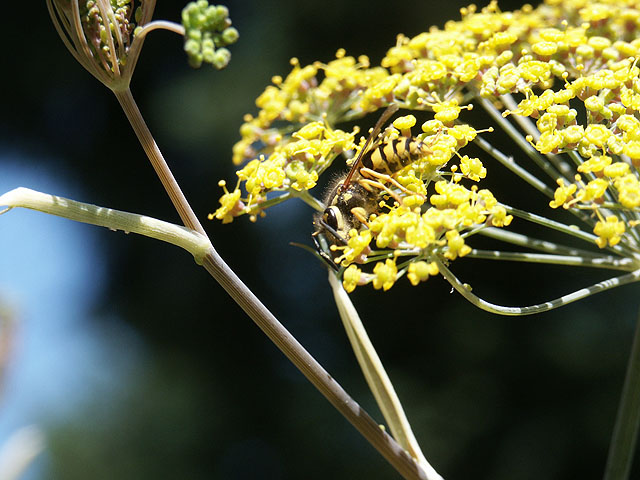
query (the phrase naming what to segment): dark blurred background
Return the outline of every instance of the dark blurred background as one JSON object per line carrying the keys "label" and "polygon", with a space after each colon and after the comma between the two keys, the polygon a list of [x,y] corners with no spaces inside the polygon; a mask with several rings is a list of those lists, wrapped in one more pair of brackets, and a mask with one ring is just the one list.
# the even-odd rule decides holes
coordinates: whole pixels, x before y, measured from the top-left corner
{"label": "dark blurred background", "polygon": [[[399,476],[293,367],[186,252],[158,242],[19,210],[0,218],[0,298],[16,320],[12,358],[5,373],[0,416],[0,444],[22,425],[36,423],[45,431],[49,447],[24,477],[34,479],[385,479]],[[517,318],[489,315],[468,304],[439,277],[414,289],[404,281],[385,294],[363,287],[352,296],[396,388],[426,456],[446,479],[505,480],[599,478],[603,471],[638,307],[634,287],[620,288],[546,314]],[[331,60],[339,47],[379,62],[399,32],[411,36],[458,16],[462,1],[436,2],[244,0],[226,2],[241,36],[226,71],[190,70],[182,53],[181,38],[159,31],[149,36],[131,87],[142,112],[195,211],[202,219],[217,206],[219,178],[234,182],[231,152],[244,113],[257,111],[253,102],[274,75],[287,75],[293,55],[303,63]],[[19,185],[171,221],[179,221],[113,96],[78,65],[66,51],[49,20],[44,1],[28,8],[16,1],[3,20],[4,65],[0,123],[0,179],[3,192]],[[338,317],[322,263],[289,242],[310,243],[312,210],[301,202],[291,202],[274,209],[254,225],[243,217],[229,225],[206,221],[205,227],[221,255],[266,305],[366,410],[382,421],[356,363]],[[487,300],[504,305],[528,305],[548,300],[608,277],[606,272],[465,260],[455,262],[453,270]],[[488,159],[488,185],[502,185],[496,196],[514,206],[551,215],[542,197]],[[158,0],[155,18],[178,21],[184,1]],[[490,140],[515,156],[519,151],[495,134]],[[476,111],[479,129],[491,122]],[[504,11],[520,4],[501,1]]]}

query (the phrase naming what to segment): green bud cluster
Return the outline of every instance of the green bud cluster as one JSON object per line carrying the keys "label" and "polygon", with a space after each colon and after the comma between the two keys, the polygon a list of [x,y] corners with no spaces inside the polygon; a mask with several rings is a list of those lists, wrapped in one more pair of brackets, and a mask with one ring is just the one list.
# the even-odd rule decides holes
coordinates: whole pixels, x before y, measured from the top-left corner
{"label": "green bud cluster", "polygon": [[231,21],[228,17],[228,9],[224,6],[210,6],[207,0],[199,0],[195,2],[191,2],[182,10],[182,23],[185,29],[185,42],[184,49],[188,56],[190,65],[195,68],[199,68],[203,62],[211,64],[217,69],[221,69],[227,66],[232,54],[224,47],[236,42],[239,36],[238,31],[231,26]]}

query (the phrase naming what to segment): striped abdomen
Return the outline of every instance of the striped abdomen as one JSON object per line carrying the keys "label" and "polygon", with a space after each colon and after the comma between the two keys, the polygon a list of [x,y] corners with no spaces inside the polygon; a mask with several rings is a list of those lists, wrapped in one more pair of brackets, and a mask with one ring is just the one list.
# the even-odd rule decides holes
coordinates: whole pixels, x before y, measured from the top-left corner
{"label": "striped abdomen", "polygon": [[375,148],[367,152],[362,158],[362,165],[367,168],[381,173],[385,173],[391,175],[408,165],[423,157],[429,153],[428,147],[422,142],[414,138],[402,137],[381,143]]}

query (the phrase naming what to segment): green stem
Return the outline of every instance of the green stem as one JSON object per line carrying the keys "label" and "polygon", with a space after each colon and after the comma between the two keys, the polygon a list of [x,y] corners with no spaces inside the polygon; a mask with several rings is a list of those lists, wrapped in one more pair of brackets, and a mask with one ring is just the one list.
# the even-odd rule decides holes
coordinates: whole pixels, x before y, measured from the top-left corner
{"label": "green stem", "polygon": [[[545,227],[550,228],[585,241],[593,245],[595,244],[596,236],[592,234],[583,231],[575,225],[569,225],[551,220],[547,218],[502,204],[507,212],[517,217]],[[632,258],[636,260],[640,259],[639,253],[628,246],[621,243],[612,247],[606,247],[607,250],[616,252],[620,255]]]}
{"label": "green stem", "polygon": [[8,207],[2,213],[16,207],[23,207],[86,223],[143,235],[177,245],[191,252],[194,256],[254,321],[258,326],[311,382],[391,464],[404,478],[430,480],[413,458],[386,433],[380,429],[376,422],[366,413],[279,322],[224,262],[214,249],[206,236],[183,227],[148,217],[83,203],[23,188],[17,188],[0,196],[0,204]]}
{"label": "green stem", "polygon": [[506,155],[497,149],[482,137],[478,136],[472,141],[513,173],[518,176],[534,188],[550,198],[554,198],[554,190],[549,187],[535,176],[517,164],[513,157]]}
{"label": "green stem", "polygon": [[418,463],[426,473],[429,480],[442,480],[442,478],[429,463],[424,456],[414,435],[399,399],[391,382],[354,306],[339,280],[333,272],[329,272],[329,280],[344,327],[362,371],[394,438]]}
{"label": "green stem", "polygon": [[535,238],[525,235],[509,231],[502,228],[489,227],[481,229],[477,234],[499,240],[509,244],[523,246],[535,250],[552,254],[579,256],[593,258],[600,258],[602,255],[586,250],[569,247],[545,240]]}
{"label": "green stem", "polygon": [[145,37],[146,35],[152,31],[159,29],[170,31],[179,35],[183,36],[185,35],[185,31],[184,27],[180,24],[173,22],[161,20],[155,20],[137,28],[134,33],[136,37],[141,39]]}
{"label": "green stem", "polygon": [[507,212],[517,217],[539,225],[559,231],[563,233],[580,239],[594,245],[597,237],[594,235],[583,231],[573,225],[568,225],[564,223],[555,221],[544,217],[503,204],[500,204],[505,208]]}
{"label": "green stem", "polygon": [[197,263],[201,264],[205,255],[211,247],[209,239],[204,235],[184,227],[149,217],[98,206],[40,192],[21,187],[10,191],[0,196],[0,205],[6,206],[10,208],[21,207],[39,211],[80,222],[106,227],[112,230],[120,230],[126,233],[135,233],[176,245],[190,252],[194,257]]}
{"label": "green stem", "polygon": [[630,266],[636,265],[629,259],[618,259],[609,257],[597,258],[562,255],[554,255],[533,253],[500,251],[496,250],[491,251],[479,250],[474,249],[465,257],[472,258],[495,260],[511,261],[572,266],[579,266],[612,269],[616,269],[628,271]]}
{"label": "green stem", "polygon": [[493,304],[482,299],[471,292],[470,286],[461,282],[445,265],[437,256],[434,260],[437,264],[440,272],[443,276],[452,286],[457,291],[466,299],[474,305],[483,310],[493,313],[509,316],[524,316],[539,313],[557,308],[587,297],[594,294],[627,284],[640,281],[640,269],[618,277],[611,278],[547,302],[530,306],[520,307],[509,307]]}
{"label": "green stem", "polygon": [[610,447],[604,476],[604,480],[628,480],[640,426],[640,316],[639,316],[629,358],[625,380]]}

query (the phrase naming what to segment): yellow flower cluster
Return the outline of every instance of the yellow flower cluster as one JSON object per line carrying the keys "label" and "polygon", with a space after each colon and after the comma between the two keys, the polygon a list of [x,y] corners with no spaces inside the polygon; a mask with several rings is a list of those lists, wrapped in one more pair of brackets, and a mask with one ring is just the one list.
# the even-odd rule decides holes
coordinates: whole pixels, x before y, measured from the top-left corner
{"label": "yellow flower cluster", "polygon": [[[267,194],[271,192],[304,191],[314,188],[320,174],[328,167],[336,156],[353,147],[355,133],[348,133],[338,129],[332,129],[322,122],[310,122],[284,139],[279,135],[275,136],[274,145],[269,155],[262,154],[248,163],[236,173],[247,194],[246,198],[242,198],[239,184],[231,194],[226,192],[220,200],[221,206],[210,216],[229,222],[236,216],[248,213],[254,216],[268,207]],[[230,204],[229,198],[236,198],[236,204]]]}
{"label": "yellow flower cluster", "polygon": [[[509,225],[512,218],[498,202],[490,191],[485,189],[479,191],[474,185],[470,190],[455,181],[439,180],[435,185],[436,193],[428,199],[432,206],[423,212],[420,206],[403,204],[390,209],[386,212],[371,216],[368,223],[368,228],[359,232],[352,230],[346,246],[334,248],[343,252],[336,260],[348,268],[349,276],[344,275],[344,285],[347,291],[352,291],[356,286],[372,282],[376,288],[383,284],[386,291],[399,277],[394,258],[376,262],[373,271],[374,275],[363,274],[352,262],[363,263],[367,256],[373,256],[369,247],[372,242],[379,250],[393,249],[394,256],[414,255],[420,258],[432,258],[438,254],[451,261],[466,255],[472,250],[465,242],[464,237],[460,232],[486,225],[499,227]],[[438,273],[435,263],[418,259],[409,263],[400,273],[408,272],[408,279],[415,285]],[[393,281],[388,277],[392,264],[396,277]],[[379,272],[386,272],[385,280],[381,282],[379,278]]]}
{"label": "yellow flower cluster", "polygon": [[[307,195],[325,170],[341,153],[354,156],[364,148],[366,134],[356,141],[357,128],[348,133],[337,128],[340,123],[357,120],[393,104],[422,116],[422,132],[415,137],[411,130],[419,120],[413,114],[398,117],[373,141],[378,163],[366,172],[359,165],[350,183],[360,183],[375,196],[378,208],[359,210],[357,227],[348,232],[335,232],[343,238],[325,254],[343,267],[343,283],[348,292],[365,283],[386,290],[404,275],[415,285],[438,273],[435,257],[450,261],[469,254],[468,237],[486,226],[501,227],[509,225],[512,218],[489,190],[473,185],[488,176],[482,160],[459,152],[482,131],[465,122],[465,111],[471,110],[474,100],[487,99],[500,109],[505,123],[517,115],[532,147],[530,154],[548,163],[558,186],[549,206],[593,210],[591,225],[600,248],[616,246],[638,222],[636,218],[640,202],[640,69],[636,64],[640,55],[640,0],[548,0],[538,7],[525,6],[520,11],[502,12],[494,1],[479,12],[474,5],[462,10],[462,19],[410,38],[400,35],[377,67],[365,57],[355,58],[340,50],[332,62],[301,66],[295,58],[287,78],[276,77],[257,99],[258,114],[246,116],[233,152],[234,163],[245,164],[237,173],[240,182],[233,192],[226,191],[214,216],[226,222],[243,213],[255,215],[281,199]],[[411,153],[411,162],[399,161],[398,147]]]}

